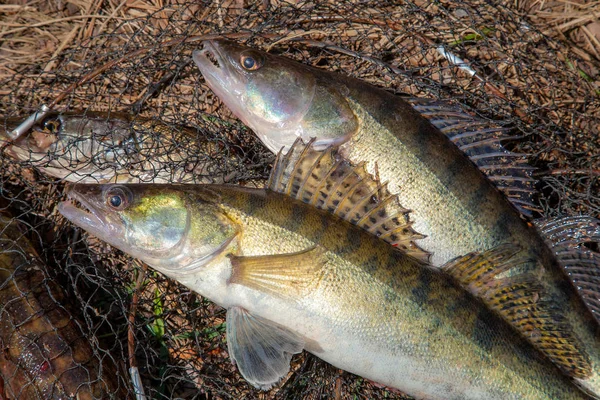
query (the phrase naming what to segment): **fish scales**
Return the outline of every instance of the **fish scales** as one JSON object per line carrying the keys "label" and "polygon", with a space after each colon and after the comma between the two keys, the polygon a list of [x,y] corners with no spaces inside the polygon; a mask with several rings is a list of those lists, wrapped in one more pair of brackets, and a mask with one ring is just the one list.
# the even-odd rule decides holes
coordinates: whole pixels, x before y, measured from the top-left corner
{"label": "fish scales", "polygon": [[88,400],[104,398],[126,398],[124,387],[120,387],[115,374],[115,367],[94,352],[89,341],[70,312],[64,307],[65,299],[61,289],[45,272],[45,266],[41,265],[31,244],[23,235],[15,221],[0,214],[0,303],[1,307],[0,316],[0,379],[3,383],[0,398],[13,400],[58,399],[73,399]]}
{"label": "fish scales", "polygon": [[[363,162],[397,195],[401,205],[411,210],[411,219],[416,232],[427,235],[415,243],[431,254],[431,263],[438,267],[455,258],[474,251],[485,251],[504,244],[514,244],[523,248],[519,256],[530,261],[526,265],[507,272],[508,276],[526,271],[538,278],[558,314],[567,321],[578,340],[577,345],[584,358],[590,357],[592,372],[580,377],[583,384],[600,396],[600,327],[537,230],[520,218],[519,213],[475,164],[438,129],[400,97],[356,79],[319,69],[223,40],[203,41],[203,49],[194,53],[194,59],[210,87],[239,118],[250,127],[271,151],[288,150],[299,136],[305,141],[315,137],[315,146],[336,146],[340,154],[355,164]],[[585,279],[597,297],[599,290],[593,269]],[[509,156],[508,152],[498,150],[498,145],[492,163]]]}
{"label": "fish scales", "polygon": [[[433,253],[431,260],[434,265],[440,265],[460,255],[476,250],[487,249],[506,241],[520,242],[518,238],[510,237],[506,227],[523,223],[509,203],[485,177],[449,140],[415,112],[408,104],[377,96],[369,97],[362,87],[359,92],[364,101],[351,103],[356,114],[363,123],[356,135],[346,144],[342,145],[341,150],[348,159],[354,162],[370,160],[367,164],[369,172],[375,173],[375,168],[381,179],[388,182],[391,192],[397,193],[401,204],[412,210],[415,231],[427,233],[427,238],[419,240],[419,245]],[[395,158],[394,162],[381,162],[382,154]],[[378,122],[370,116],[373,112],[379,113]],[[350,90],[349,95],[359,95]]]}
{"label": "fish scales", "polygon": [[[76,185],[70,194],[91,211],[83,211],[68,203],[60,204],[60,212],[84,228],[94,225],[92,233],[126,251],[137,255],[152,266],[229,310],[237,307],[302,337],[307,350],[338,367],[396,388],[419,398],[440,399],[555,399],[588,398],[509,326],[474,297],[442,272],[400,252],[361,229],[333,215],[272,191],[222,185],[170,186],[144,185]],[[147,234],[134,228],[146,224],[146,218],[169,225],[175,208],[182,219],[165,232],[165,240],[175,245],[160,247],[160,253],[144,252],[141,246]],[[113,198],[127,193],[124,203],[116,202],[116,213],[109,212]],[[213,250],[192,256],[192,252],[210,242]],[[208,229],[210,215],[221,224],[219,229]],[[160,242],[162,229],[156,228],[153,237]],[[228,313],[228,332],[232,323]],[[270,266],[264,257],[272,257]],[[248,278],[252,273],[255,284]]]}
{"label": "fish scales", "polygon": [[[355,111],[365,125],[353,138],[341,146],[341,152],[354,163],[369,159],[368,165],[374,170],[376,164],[377,172],[382,180],[390,182],[390,190],[397,194],[401,204],[412,210],[415,230],[428,234],[427,238],[418,241],[419,245],[428,250],[433,250],[432,264],[438,265],[468,252],[492,248],[503,243],[513,243],[522,247],[521,255],[531,261],[526,268],[541,280],[558,306],[571,311],[563,313],[585,346],[583,350],[591,356],[594,370],[593,387],[600,385],[600,328],[579,297],[554,258],[551,252],[533,226],[525,223],[507,200],[458,148],[406,104],[397,100],[392,94],[378,90],[360,81],[350,86],[348,94]],[[383,154],[389,157],[397,156],[394,162],[387,162]],[[372,118],[373,113],[377,115],[377,120]]]}
{"label": "fish scales", "polygon": [[[442,133],[398,96],[353,78],[304,65],[223,40],[204,41],[204,51],[195,53],[194,58],[210,86],[235,113],[258,134],[259,138],[274,152],[289,148],[298,136],[306,141],[315,136],[319,146],[336,145],[344,156],[356,164],[366,162],[369,170],[387,183],[402,205],[412,211],[411,217],[416,231],[428,235],[417,243],[431,254],[431,262],[437,266],[469,252],[489,249],[501,243],[509,242],[525,244],[525,250],[546,263],[553,258],[542,240],[533,228],[528,227],[508,201],[470,160]],[[350,128],[343,124],[336,126],[328,124],[326,130],[320,125],[325,118],[356,121]],[[257,65],[253,71],[245,71],[239,65],[239,59],[256,58]],[[295,109],[285,102],[294,89],[297,93],[293,98]],[[208,62],[206,54],[212,54],[219,64],[218,68]],[[549,273],[556,274],[556,268],[549,268]],[[230,90],[242,95],[232,97]]]}

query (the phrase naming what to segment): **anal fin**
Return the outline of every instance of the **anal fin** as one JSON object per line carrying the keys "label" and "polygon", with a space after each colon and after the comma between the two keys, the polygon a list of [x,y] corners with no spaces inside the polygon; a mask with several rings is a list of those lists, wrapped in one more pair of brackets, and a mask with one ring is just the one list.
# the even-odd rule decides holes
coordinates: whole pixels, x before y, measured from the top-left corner
{"label": "anal fin", "polygon": [[283,378],[289,371],[292,354],[300,353],[304,347],[304,341],[300,336],[281,326],[266,319],[251,315],[248,311],[240,307],[232,307],[227,310],[226,323],[226,330],[228,349],[230,357],[238,367],[241,374],[251,385],[263,390],[268,390]]}
{"label": "anal fin", "polygon": [[581,297],[596,319],[600,323],[600,253],[585,246],[591,247],[600,245],[600,220],[586,216],[572,216],[552,219],[545,219],[533,221],[548,245],[554,253],[557,260],[564,269]]}
{"label": "anal fin", "polygon": [[560,310],[553,302],[542,285],[532,274],[524,273],[502,278],[497,277],[510,269],[519,267],[525,260],[517,256],[520,249],[514,245],[503,245],[481,253],[471,253],[450,262],[442,268],[456,279],[460,285],[480,299],[516,329],[537,348],[544,353],[566,374],[575,378],[584,379],[591,374],[592,369],[588,355],[583,351],[583,347]]}
{"label": "anal fin", "polygon": [[329,148],[322,151],[315,150],[312,146],[312,141],[305,145],[299,138],[285,155],[280,152],[275,163],[268,185],[269,189],[286,194],[320,209],[326,210],[364,229],[421,261],[429,261],[430,254],[418,246],[416,242],[425,236],[414,231],[409,217],[410,211],[400,205],[397,197],[389,192],[387,185],[382,183],[367,172],[363,164],[355,165],[337,155],[334,148]]}
{"label": "anal fin", "polygon": [[519,212],[527,217],[531,217],[533,211],[540,211],[534,204],[535,188],[536,180],[531,176],[535,168],[528,165],[525,155],[508,151],[502,144],[503,140],[511,139],[506,129],[486,120],[472,116],[453,104],[442,101],[430,99],[409,97],[405,99],[412,107],[443,133],[469,157],[508,199]]}

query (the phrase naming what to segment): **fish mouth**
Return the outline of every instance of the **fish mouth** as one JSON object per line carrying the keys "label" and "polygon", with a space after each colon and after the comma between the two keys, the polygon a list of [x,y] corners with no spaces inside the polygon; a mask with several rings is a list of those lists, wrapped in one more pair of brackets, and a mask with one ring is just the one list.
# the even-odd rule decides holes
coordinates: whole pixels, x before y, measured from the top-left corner
{"label": "fish mouth", "polygon": [[0,147],[4,147],[5,153],[16,160],[29,162],[35,165],[48,160],[47,155],[48,151],[53,151],[57,150],[58,136],[54,135],[46,134],[38,130],[34,126],[30,128],[19,137],[13,140],[8,133],[20,126],[23,120],[22,118],[9,118],[0,128]]}
{"label": "fish mouth", "polygon": [[233,63],[229,60],[228,53],[228,49],[221,44],[219,40],[206,40],[201,43],[202,49],[193,52],[193,60],[200,70],[205,79],[207,85],[222,102],[239,118],[252,129],[254,125],[250,114],[244,105],[246,101],[246,90],[243,82],[244,78],[241,73]]}
{"label": "fish mouth", "polygon": [[224,85],[225,83],[224,78],[227,73],[226,68],[226,60],[215,40],[207,40],[200,43],[203,49],[194,51],[192,57],[211,88],[213,88],[213,81],[216,80],[218,85]]}
{"label": "fish mouth", "polygon": [[29,161],[29,153],[28,146],[24,142],[23,136],[17,139],[18,140],[14,140],[9,136],[9,132],[10,132],[20,125],[21,120],[11,119],[6,122],[0,129],[0,147],[4,147],[3,151],[9,156],[15,159],[22,161]]}
{"label": "fish mouth", "polygon": [[[110,217],[109,213],[101,209],[88,200],[85,191],[81,189],[76,185],[68,185],[67,190],[67,194],[68,200],[62,202],[58,205],[58,209],[61,214],[75,225],[83,229],[102,240],[120,249],[124,243],[125,229],[123,222]],[[79,202],[82,207],[75,206],[74,201]]]}

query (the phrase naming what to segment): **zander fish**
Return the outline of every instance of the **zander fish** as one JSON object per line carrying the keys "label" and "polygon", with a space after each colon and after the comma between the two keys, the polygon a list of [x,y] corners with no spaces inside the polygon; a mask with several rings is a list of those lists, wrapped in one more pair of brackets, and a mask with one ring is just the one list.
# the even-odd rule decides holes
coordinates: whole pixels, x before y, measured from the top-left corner
{"label": "zander fish", "polygon": [[38,260],[35,249],[24,236],[24,231],[17,221],[0,214],[0,399],[12,400],[121,399],[126,398],[125,388],[119,385],[116,373],[116,367],[96,353],[77,322],[64,305],[65,297],[60,286],[47,275],[45,266]]}
{"label": "zander fish", "polygon": [[[229,352],[244,377],[253,385],[266,390],[287,374],[291,355],[305,349],[336,366],[403,391],[420,399],[585,399],[589,398],[510,326],[444,272],[403,253],[368,232],[397,235],[400,242],[413,240],[405,218],[406,212],[384,188],[363,171],[335,158],[333,152],[315,152],[301,147],[292,156],[280,157],[272,173],[268,190],[224,185],[73,185],[67,194],[88,210],[63,201],[58,210],[73,223],[203,295],[227,310],[227,339]],[[480,254],[470,254],[449,265],[447,270],[480,271],[483,278],[492,266],[515,263],[513,246],[505,246]],[[522,293],[523,286],[536,287],[533,279],[493,279],[495,283],[481,281],[488,289],[488,296],[509,302],[516,300],[514,306],[542,304],[533,293]],[[540,315],[550,330],[554,321],[551,315]],[[563,351],[577,361],[567,340]],[[354,188],[340,197],[338,187]],[[317,207],[302,202],[315,197]]]}
{"label": "zander fish", "polygon": [[[500,143],[501,129],[490,128],[457,109],[433,101],[410,99],[410,103],[389,92],[352,78],[319,69],[223,40],[203,41],[203,50],[194,52],[193,57],[210,87],[231,110],[256,133],[266,146],[274,152],[289,149],[298,136],[304,140],[315,138],[317,147],[336,146],[340,154],[354,164],[366,163],[369,171],[377,174],[399,198],[401,204],[411,210],[414,230],[425,235],[414,243],[430,253],[432,265],[439,266],[468,252],[489,250],[503,244],[516,244],[523,248],[520,255],[530,261],[523,267],[541,279],[557,309],[561,310],[579,339],[581,356],[590,357],[591,367],[585,374],[574,373],[591,390],[600,395],[600,331],[594,318],[600,315],[600,292],[596,278],[600,256],[584,248],[583,241],[600,241],[600,222],[594,218],[580,217],[538,222],[536,227],[524,221],[514,206],[526,214],[534,184],[530,169],[521,156],[506,151]],[[539,327],[515,323],[515,327],[535,344]],[[560,364],[562,357],[549,346],[542,349]],[[470,282],[471,277],[458,276],[464,286],[477,291],[478,287]],[[569,273],[579,291],[571,283],[564,269]],[[413,247],[408,247],[412,254],[418,253]]]}
{"label": "zander fish", "polygon": [[[189,128],[183,127],[175,128],[159,120],[139,117],[133,118],[123,113],[86,113],[52,113],[33,127],[31,132],[10,145],[6,151],[8,155],[38,168],[44,173],[70,182],[91,183],[106,183],[110,182],[131,183],[145,182],[160,183],[191,183],[199,181],[206,183],[222,183],[229,178],[219,171],[223,165],[236,161],[234,156],[220,150],[218,143],[208,140]],[[8,122],[6,129],[0,132],[0,146],[9,140],[6,132],[11,131],[11,125],[17,124],[17,120]]]}

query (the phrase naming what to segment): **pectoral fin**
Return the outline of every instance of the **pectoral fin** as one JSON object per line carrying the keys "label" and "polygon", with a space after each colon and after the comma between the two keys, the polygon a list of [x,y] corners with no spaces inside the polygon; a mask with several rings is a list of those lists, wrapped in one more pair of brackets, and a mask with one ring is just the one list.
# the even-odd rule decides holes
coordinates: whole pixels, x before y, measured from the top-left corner
{"label": "pectoral fin", "polygon": [[232,272],[229,283],[244,285],[250,288],[279,297],[296,300],[308,295],[318,286],[323,274],[323,266],[327,261],[324,250],[320,247],[314,247],[300,252],[294,253],[259,256],[231,256]]}
{"label": "pectoral fin", "polygon": [[591,367],[588,355],[583,351],[583,347],[573,332],[562,312],[553,301],[539,281],[531,275],[526,273],[497,279],[497,276],[528,261],[516,256],[520,248],[513,245],[504,245],[482,253],[471,253],[452,261],[442,268],[451,275],[466,289],[479,298],[515,328],[527,339],[550,358],[563,372],[572,377],[583,379],[591,375]]}
{"label": "pectoral fin", "polygon": [[229,356],[236,363],[241,374],[251,385],[263,390],[268,390],[284,377],[290,369],[290,362],[292,355],[301,352],[304,346],[304,341],[300,336],[273,322],[250,314],[245,310],[239,307],[233,307],[227,310],[227,326],[226,330]]}

